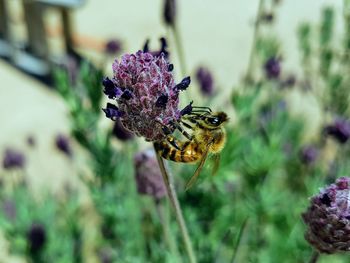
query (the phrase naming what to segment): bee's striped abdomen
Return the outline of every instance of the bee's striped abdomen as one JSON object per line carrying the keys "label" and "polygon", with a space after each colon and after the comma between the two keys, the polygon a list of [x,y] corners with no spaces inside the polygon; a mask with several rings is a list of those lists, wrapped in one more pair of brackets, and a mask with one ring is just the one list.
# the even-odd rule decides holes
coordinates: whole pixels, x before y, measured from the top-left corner
{"label": "bee's striped abdomen", "polygon": [[175,148],[170,145],[165,141],[160,141],[162,142],[156,142],[155,145],[157,151],[163,158],[176,162],[185,162],[183,163],[195,162],[201,157],[202,153],[202,151],[198,148],[198,144],[192,141],[178,142],[179,146],[181,150]]}

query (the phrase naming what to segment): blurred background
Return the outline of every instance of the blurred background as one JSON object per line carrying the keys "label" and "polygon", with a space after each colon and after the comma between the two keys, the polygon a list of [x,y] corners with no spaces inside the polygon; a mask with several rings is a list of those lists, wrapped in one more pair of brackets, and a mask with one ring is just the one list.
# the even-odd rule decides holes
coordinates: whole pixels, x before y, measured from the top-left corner
{"label": "blurred background", "polygon": [[[165,9],[165,0],[144,1],[40,0],[0,0],[0,116],[1,124],[0,143],[1,174],[0,262],[188,262],[169,204],[163,198],[165,194],[157,195],[141,190],[137,176],[139,167],[147,171],[134,154],[143,154],[142,160],[152,158],[152,154],[142,151],[152,146],[141,138],[136,138],[105,117],[101,109],[107,100],[102,95],[102,78],[113,74],[111,64],[125,53],[133,53],[143,48],[148,39],[150,50],[160,50],[160,39],[165,36],[176,83],[186,76],[191,76],[191,86],[180,98],[182,107],[194,100],[196,105],[209,106],[215,111],[225,110],[231,119],[227,126],[228,140],[217,176],[210,177],[210,160],[194,187],[185,193],[184,186],[196,166],[181,164],[170,165],[176,175],[180,201],[199,262],[307,262],[312,250],[303,237],[305,228],[300,215],[307,206],[308,197],[314,194],[325,184],[346,173],[348,165],[346,140],[350,135],[348,123],[348,78],[345,73],[348,65],[346,40],[348,36],[350,8],[345,1],[313,0],[306,1],[270,0],[251,1],[209,0],[176,1],[176,13]],[[320,257],[320,262],[346,262],[350,257],[336,255]],[[289,210],[290,198],[295,198],[295,207]]]}

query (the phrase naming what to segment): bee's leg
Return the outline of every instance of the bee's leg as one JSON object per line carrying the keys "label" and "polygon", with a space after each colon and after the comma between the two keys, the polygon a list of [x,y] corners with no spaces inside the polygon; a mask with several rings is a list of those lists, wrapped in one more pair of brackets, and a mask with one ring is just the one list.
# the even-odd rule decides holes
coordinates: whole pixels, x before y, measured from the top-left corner
{"label": "bee's leg", "polygon": [[187,122],[183,121],[185,120],[180,120],[180,123],[185,127],[189,129],[194,130],[194,125],[192,124],[195,124],[196,126],[197,122],[193,123],[191,120],[191,124]]}
{"label": "bee's leg", "polygon": [[184,130],[180,124],[181,123],[175,122],[174,125],[175,128],[179,130],[182,134],[183,135],[189,140],[191,141],[193,138],[193,136],[192,136]]}
{"label": "bee's leg", "polygon": [[170,135],[169,134],[166,138],[167,140],[170,144],[172,146],[178,150],[182,151],[180,150],[182,150],[181,147],[180,147],[177,139],[174,139],[176,138]]}
{"label": "bee's leg", "polygon": [[171,135],[173,132],[173,130],[172,130],[168,127],[164,125],[162,128],[163,131],[166,136],[166,139],[170,144],[171,145],[177,149],[180,150],[180,147],[179,147],[176,139]]}
{"label": "bee's leg", "polygon": [[205,107],[193,106],[192,108],[192,112],[204,112],[211,113],[212,111],[210,107]]}

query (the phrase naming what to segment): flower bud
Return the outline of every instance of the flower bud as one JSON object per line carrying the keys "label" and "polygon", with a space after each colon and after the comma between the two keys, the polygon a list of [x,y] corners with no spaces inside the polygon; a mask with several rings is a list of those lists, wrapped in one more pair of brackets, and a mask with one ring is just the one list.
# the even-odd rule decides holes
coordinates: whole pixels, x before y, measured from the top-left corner
{"label": "flower bud", "polygon": [[203,95],[208,96],[212,95],[214,90],[214,84],[213,77],[211,73],[207,68],[201,67],[197,70],[196,74],[196,78],[199,83],[200,87],[200,89]]}
{"label": "flower bud", "polygon": [[320,252],[330,254],[339,252],[350,251],[350,208],[349,204],[350,184],[350,177],[341,177],[335,183],[328,186],[321,190],[319,194],[312,197],[310,202],[310,206],[302,216],[307,228],[305,235],[306,240]]}
{"label": "flower bud", "polygon": [[36,254],[40,252],[44,246],[47,240],[47,236],[45,227],[41,224],[35,223],[31,225],[31,226],[27,233],[27,237],[28,247],[31,254]]}
{"label": "flower bud", "polygon": [[5,152],[3,160],[3,167],[4,169],[8,169],[23,168],[25,164],[25,156],[20,152],[13,149],[6,149]]}
{"label": "flower bud", "polygon": [[171,26],[175,26],[176,14],[176,0],[165,0],[164,7],[164,20],[167,25]]}
{"label": "flower bud", "polygon": [[271,58],[267,60],[264,66],[265,72],[266,77],[269,79],[278,79],[281,71],[280,61],[279,59],[275,57],[271,57]]}
{"label": "flower bud", "polygon": [[134,159],[135,169],[135,176],[137,187],[138,193],[152,196],[156,199],[160,199],[166,195],[166,189],[158,163],[155,154],[153,150],[150,149],[139,153],[135,155]]}

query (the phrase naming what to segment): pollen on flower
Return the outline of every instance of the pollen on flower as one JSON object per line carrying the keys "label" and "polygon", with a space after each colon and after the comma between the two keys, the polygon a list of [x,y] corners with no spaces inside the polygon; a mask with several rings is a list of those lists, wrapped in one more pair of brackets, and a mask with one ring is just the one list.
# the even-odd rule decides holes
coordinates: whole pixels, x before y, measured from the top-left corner
{"label": "pollen on flower", "polygon": [[[111,99],[115,100],[117,104],[108,103],[104,111],[107,118],[114,120],[119,118],[123,126],[137,135],[143,137],[148,141],[157,141],[165,138],[163,128],[181,117],[178,107],[179,101],[179,92],[186,89],[190,83],[190,77],[185,78],[176,86],[172,72],[173,65],[168,62],[162,53],[155,55],[149,52],[138,51],[136,54],[127,54],[122,56],[121,60],[115,60],[112,67],[114,75],[111,79],[105,77],[103,84],[105,88],[104,93]],[[149,50],[147,44],[145,50]]]}

